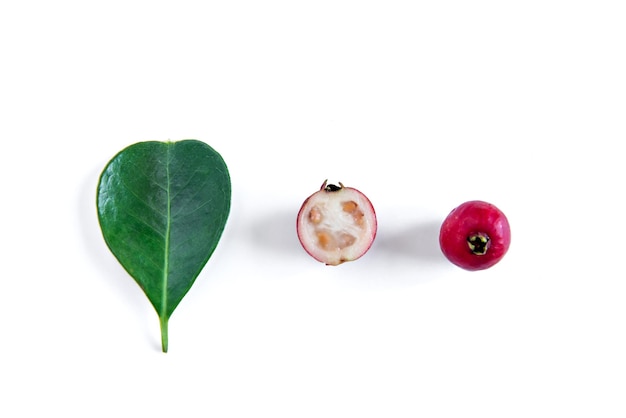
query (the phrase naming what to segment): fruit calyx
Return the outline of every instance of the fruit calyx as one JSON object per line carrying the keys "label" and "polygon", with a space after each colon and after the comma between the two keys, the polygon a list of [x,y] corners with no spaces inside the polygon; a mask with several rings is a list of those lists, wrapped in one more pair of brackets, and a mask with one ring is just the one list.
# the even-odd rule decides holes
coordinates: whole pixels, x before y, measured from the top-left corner
{"label": "fruit calyx", "polygon": [[340,190],[344,188],[344,185],[340,182],[338,182],[339,186],[338,186],[334,184],[328,184],[328,180],[325,180],[320,189],[321,190],[323,190],[327,192],[335,192]]}
{"label": "fruit calyx", "polygon": [[473,254],[481,256],[486,254],[490,246],[490,239],[488,235],[481,232],[470,234],[467,238],[467,243],[470,250]]}

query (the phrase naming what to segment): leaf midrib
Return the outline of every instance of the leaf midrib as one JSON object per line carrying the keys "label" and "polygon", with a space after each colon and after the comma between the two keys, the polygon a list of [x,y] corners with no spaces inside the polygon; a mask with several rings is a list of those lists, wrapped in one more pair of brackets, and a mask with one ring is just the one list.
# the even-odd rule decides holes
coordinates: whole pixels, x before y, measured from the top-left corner
{"label": "leaf midrib", "polygon": [[167,295],[168,282],[169,262],[170,232],[171,228],[171,201],[170,197],[171,193],[170,172],[170,144],[166,144],[166,162],[165,166],[166,172],[166,196],[167,200],[166,223],[164,253],[164,259],[162,283],[161,308],[161,315],[163,318],[167,318],[167,304],[168,306]]}

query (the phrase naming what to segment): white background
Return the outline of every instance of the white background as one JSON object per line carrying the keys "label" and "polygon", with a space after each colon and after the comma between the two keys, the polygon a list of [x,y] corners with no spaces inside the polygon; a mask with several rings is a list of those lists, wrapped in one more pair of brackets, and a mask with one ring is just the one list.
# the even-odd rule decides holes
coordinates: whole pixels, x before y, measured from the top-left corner
{"label": "white background", "polygon": [[[626,130],[626,7],[622,1],[235,1],[4,1],[0,7],[0,176],[2,187],[0,247],[0,417],[170,416],[191,417],[626,417],[626,276],[624,272],[624,142]],[[170,353],[161,354],[158,318],[144,295],[106,248],[96,219],[95,194],[98,176],[109,159],[126,146],[144,140],[176,140],[201,139],[219,151],[230,168],[233,188],[232,212],[219,247],[170,320]],[[378,213],[379,234],[371,250],[359,261],[329,268],[306,256],[295,235],[295,217],[302,201],[327,179],[360,189],[371,199]],[[508,215],[514,234],[510,251],[498,265],[484,272],[466,272],[445,261],[437,244],[438,225],[453,207],[471,198],[493,202]]]}

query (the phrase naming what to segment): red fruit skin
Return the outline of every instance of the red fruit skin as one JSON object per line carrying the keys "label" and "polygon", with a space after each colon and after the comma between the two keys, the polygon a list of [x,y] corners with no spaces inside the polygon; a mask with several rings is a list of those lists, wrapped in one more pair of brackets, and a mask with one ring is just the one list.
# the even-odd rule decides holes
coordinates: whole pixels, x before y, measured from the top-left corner
{"label": "red fruit skin", "polygon": [[[441,226],[439,240],[441,250],[448,260],[459,267],[470,271],[483,270],[491,267],[500,261],[509,249],[511,238],[510,226],[508,220],[502,211],[492,204],[482,201],[476,200],[466,202],[453,209],[443,222]],[[489,237],[489,246],[483,255],[473,253],[468,243],[468,237],[477,234],[483,234]]]}

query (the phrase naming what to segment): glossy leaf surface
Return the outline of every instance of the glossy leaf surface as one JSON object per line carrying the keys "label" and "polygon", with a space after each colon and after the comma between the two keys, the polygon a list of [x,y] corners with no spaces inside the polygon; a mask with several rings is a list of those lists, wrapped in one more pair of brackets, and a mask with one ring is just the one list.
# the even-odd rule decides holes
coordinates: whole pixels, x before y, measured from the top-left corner
{"label": "glossy leaf surface", "polygon": [[140,286],[158,313],[160,320],[163,352],[168,352],[168,320],[214,251],[224,229],[230,209],[231,193],[230,179],[227,167],[221,156],[207,144],[193,139],[175,142],[141,142],[130,146],[118,153],[106,166],[100,177],[97,193],[97,211],[103,236],[109,248],[121,264]]}

